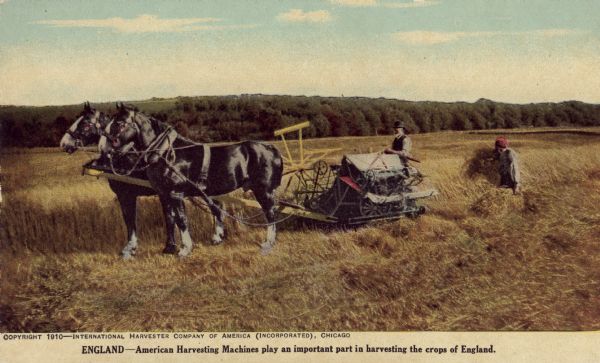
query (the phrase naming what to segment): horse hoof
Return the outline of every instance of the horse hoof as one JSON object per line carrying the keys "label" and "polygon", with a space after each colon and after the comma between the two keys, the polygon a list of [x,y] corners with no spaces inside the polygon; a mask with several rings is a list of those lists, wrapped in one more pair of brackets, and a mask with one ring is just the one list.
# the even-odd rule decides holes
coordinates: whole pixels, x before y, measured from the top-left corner
{"label": "horse hoof", "polygon": [[176,245],[166,245],[162,252],[164,254],[176,254],[178,251],[178,249]]}
{"label": "horse hoof", "polygon": [[261,246],[261,255],[265,256],[266,255],[267,255],[272,251],[273,247],[273,245],[269,243],[263,243]]}
{"label": "horse hoof", "polygon": [[182,259],[188,257],[191,251],[190,250],[186,250],[185,249],[181,250],[178,254],[178,257]]}
{"label": "horse hoof", "polygon": [[121,255],[122,259],[126,261],[129,260],[133,259],[134,255],[134,254],[127,252],[126,253],[122,253]]}

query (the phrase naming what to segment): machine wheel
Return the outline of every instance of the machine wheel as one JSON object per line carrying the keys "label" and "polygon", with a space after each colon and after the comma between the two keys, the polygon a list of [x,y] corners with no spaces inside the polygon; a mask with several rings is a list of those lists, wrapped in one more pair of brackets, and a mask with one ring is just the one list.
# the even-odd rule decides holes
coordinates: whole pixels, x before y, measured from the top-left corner
{"label": "machine wheel", "polygon": [[392,205],[388,203],[378,204],[373,202],[367,198],[363,198],[360,203],[359,206],[360,215],[364,217],[370,217],[377,218],[375,217],[385,216],[391,213],[392,209]]}
{"label": "machine wheel", "polygon": [[317,160],[312,166],[313,173],[316,174],[317,179],[321,178],[326,175],[330,172],[330,166],[323,160]]}
{"label": "machine wheel", "polygon": [[323,160],[319,160],[312,164],[310,168],[299,170],[292,175],[287,188],[289,187],[291,191],[291,199],[295,204],[300,205],[307,206],[319,196],[330,188],[335,178],[335,175],[327,163]]}

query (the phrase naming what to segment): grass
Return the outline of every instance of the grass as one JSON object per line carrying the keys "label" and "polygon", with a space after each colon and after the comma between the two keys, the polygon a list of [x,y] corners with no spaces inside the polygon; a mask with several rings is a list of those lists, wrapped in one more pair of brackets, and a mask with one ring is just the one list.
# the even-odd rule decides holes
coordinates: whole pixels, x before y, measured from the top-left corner
{"label": "grass", "polygon": [[[587,135],[546,133],[510,135],[511,145],[519,152],[525,185],[522,194],[514,197],[509,190],[495,188],[495,168],[478,159],[493,143],[494,136],[453,132],[413,136],[416,156],[423,161],[418,166],[441,193],[426,203],[430,212],[418,218],[379,223],[356,229],[321,228],[310,223],[288,222],[279,228],[278,243],[271,255],[261,257],[258,246],[265,234],[264,229],[239,226],[228,220],[229,237],[222,246],[208,246],[213,221],[204,212],[188,206],[193,235],[197,244],[190,258],[183,260],[160,254],[164,240],[164,226],[158,202],[150,197],[139,200],[140,252],[133,261],[122,261],[117,255],[127,239],[117,203],[105,181],[80,176],[80,166],[92,156],[83,152],[70,155],[49,150],[21,151],[1,154],[3,196],[0,237],[0,331],[200,331],[348,330],[385,331],[414,330],[454,331],[493,330],[590,330],[600,328],[600,195],[600,138]],[[341,154],[382,150],[390,141],[390,136],[308,140],[307,147],[342,147],[329,161],[339,161]]]}

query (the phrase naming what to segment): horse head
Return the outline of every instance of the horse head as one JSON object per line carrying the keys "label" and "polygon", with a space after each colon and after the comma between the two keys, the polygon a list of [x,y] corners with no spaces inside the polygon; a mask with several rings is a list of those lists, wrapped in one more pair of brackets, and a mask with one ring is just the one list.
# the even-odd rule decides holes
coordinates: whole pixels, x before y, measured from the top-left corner
{"label": "horse head", "polygon": [[105,126],[110,122],[109,118],[103,113],[98,111],[90,106],[89,102],[84,103],[84,109],[79,115],[74,123],[70,127],[62,137],[59,146],[66,152],[70,154],[74,152],[80,147],[90,145],[98,142]]}
{"label": "horse head", "polygon": [[116,113],[113,115],[112,120],[105,129],[106,143],[105,148],[108,148],[109,153],[120,153],[125,145],[132,145],[136,144],[139,138],[139,127],[135,120],[137,109],[117,103]]}
{"label": "horse head", "polygon": [[166,125],[140,112],[133,106],[121,104],[117,104],[117,110],[112,121],[106,128],[106,141],[100,141],[104,144],[102,151],[111,155],[116,154],[122,156],[134,149],[138,151],[146,153],[145,161],[151,163],[156,162],[160,156],[168,146],[177,136],[176,132]]}

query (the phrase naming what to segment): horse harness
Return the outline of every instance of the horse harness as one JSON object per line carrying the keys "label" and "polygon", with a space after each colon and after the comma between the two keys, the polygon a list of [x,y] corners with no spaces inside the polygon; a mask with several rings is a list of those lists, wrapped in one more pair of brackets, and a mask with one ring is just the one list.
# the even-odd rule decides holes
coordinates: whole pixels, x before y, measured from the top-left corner
{"label": "horse harness", "polygon": [[[252,223],[233,215],[213,201],[206,193],[211,154],[209,145],[203,144],[197,144],[181,147],[174,147],[173,144],[179,134],[170,125],[154,139],[144,151],[138,152],[133,145],[133,142],[123,146],[121,149],[125,148],[134,149],[133,153],[141,154],[134,166],[127,174],[128,175],[136,169],[139,162],[143,159],[146,163],[143,169],[148,167],[152,163],[162,159],[167,167],[175,174],[196,189],[204,203],[211,209],[215,208],[221,211],[225,215],[243,224],[254,226],[265,226],[277,224],[285,220],[289,219],[291,215],[270,223]],[[192,180],[186,176],[173,165],[175,158],[175,150],[193,147],[202,146],[203,150],[203,159],[198,183]],[[176,199],[183,200],[185,196],[183,192],[171,192],[170,196]],[[140,132],[139,126],[134,122],[119,121],[128,124],[133,124],[137,132]],[[193,198],[188,199],[199,208],[204,207]],[[125,130],[124,124],[120,129],[116,137]],[[149,156],[149,153],[157,157]],[[129,152],[124,149],[123,153]]]}
{"label": "horse harness", "polygon": [[[96,131],[99,136],[102,136],[106,133],[102,129],[101,123],[98,119],[104,114],[96,112],[95,116],[95,120],[93,121],[90,119],[85,118],[85,120],[82,115],[77,122],[86,121],[84,122],[88,123],[92,125],[87,125],[83,128],[87,131],[91,127],[95,128]],[[76,140],[76,146],[84,146],[83,141],[83,137],[89,137],[89,135],[84,135],[77,129],[74,130],[68,129],[65,133],[69,135]]]}
{"label": "horse harness", "polygon": [[[148,146],[144,151],[136,151],[133,141],[122,146],[119,150],[120,154],[133,153],[140,155],[134,166],[127,174],[129,174],[136,169],[140,161],[144,161],[146,165],[142,169],[146,168],[160,159],[164,161],[169,168],[181,177],[183,174],[177,170],[173,164],[176,157],[176,150],[181,149],[201,146],[203,149],[203,155],[200,173],[199,174],[199,183],[194,183],[194,187],[201,189],[202,191],[206,190],[211,156],[210,146],[206,144],[197,144],[181,147],[174,147],[173,144],[178,136],[177,132],[172,126],[168,126],[165,130],[160,133]],[[138,135],[142,133],[136,122],[118,121],[118,123],[123,123],[119,127],[118,133],[113,136],[108,135],[109,139],[115,139],[129,127],[133,127]],[[190,181],[187,177],[183,179]]]}

